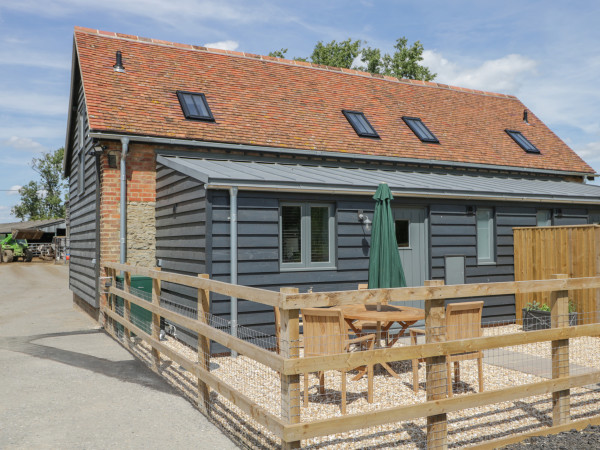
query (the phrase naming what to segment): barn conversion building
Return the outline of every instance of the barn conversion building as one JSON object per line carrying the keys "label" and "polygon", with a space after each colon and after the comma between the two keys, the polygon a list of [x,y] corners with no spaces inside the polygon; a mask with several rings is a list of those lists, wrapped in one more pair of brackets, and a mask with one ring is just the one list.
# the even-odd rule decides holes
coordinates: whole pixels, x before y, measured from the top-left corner
{"label": "barn conversion building", "polygon": [[[81,28],[75,28],[71,90],[64,170],[70,178],[71,249],[70,286],[76,302],[97,310],[102,300],[99,288],[102,261],[118,261],[187,274],[207,273],[214,279],[277,290],[282,286],[297,286],[302,292],[353,289],[367,278],[370,235],[366,218],[372,219],[374,191],[380,182],[387,182],[395,196],[394,209],[399,250],[409,285],[422,285],[426,279],[444,279],[448,284],[514,280],[512,227],[520,226],[583,224],[599,220],[600,187],[585,183],[596,175],[592,169],[514,96],[465,89],[431,82],[414,81],[239,52],[226,51]],[[211,299],[211,313],[266,332],[273,332],[273,310],[241,300],[232,314],[231,299],[217,296]],[[489,321],[515,319],[515,304],[513,296],[486,297],[483,317]],[[195,311],[196,294],[163,286],[163,305]]]}

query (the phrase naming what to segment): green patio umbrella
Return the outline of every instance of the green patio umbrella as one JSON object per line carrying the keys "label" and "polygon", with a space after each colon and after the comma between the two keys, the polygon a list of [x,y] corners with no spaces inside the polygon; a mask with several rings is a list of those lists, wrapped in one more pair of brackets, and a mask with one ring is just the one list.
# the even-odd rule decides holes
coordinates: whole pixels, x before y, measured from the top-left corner
{"label": "green patio umbrella", "polygon": [[391,207],[390,203],[393,197],[388,185],[385,183],[381,183],[373,197],[376,201],[372,226],[369,267],[368,289],[382,288],[405,287],[406,283],[404,274],[399,254],[395,231],[395,226]]}

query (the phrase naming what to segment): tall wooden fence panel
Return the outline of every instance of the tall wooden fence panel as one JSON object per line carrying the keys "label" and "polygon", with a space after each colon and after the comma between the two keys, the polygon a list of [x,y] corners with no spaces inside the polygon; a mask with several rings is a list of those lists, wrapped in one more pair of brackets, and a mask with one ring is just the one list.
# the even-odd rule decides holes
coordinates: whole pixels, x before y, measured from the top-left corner
{"label": "tall wooden fence panel", "polygon": [[[569,278],[592,277],[600,275],[600,225],[576,225],[567,226],[514,228],[514,259],[515,281],[543,280],[551,279],[553,274],[568,274]],[[570,300],[575,306],[580,324],[596,323],[600,321],[600,289],[584,289],[571,293]],[[550,292],[537,292],[533,293],[516,293],[516,309],[517,319],[522,319],[522,309],[529,303],[535,301],[550,305]]]}

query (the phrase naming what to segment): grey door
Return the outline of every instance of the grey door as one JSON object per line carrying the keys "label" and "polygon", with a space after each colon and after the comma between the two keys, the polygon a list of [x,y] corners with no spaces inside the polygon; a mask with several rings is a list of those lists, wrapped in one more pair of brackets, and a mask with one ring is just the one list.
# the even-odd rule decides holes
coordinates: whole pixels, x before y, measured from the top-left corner
{"label": "grey door", "polygon": [[406,280],[408,286],[420,286],[424,285],[424,281],[428,279],[429,260],[428,259],[428,233],[426,208],[405,208],[399,207],[393,209],[399,252]]}

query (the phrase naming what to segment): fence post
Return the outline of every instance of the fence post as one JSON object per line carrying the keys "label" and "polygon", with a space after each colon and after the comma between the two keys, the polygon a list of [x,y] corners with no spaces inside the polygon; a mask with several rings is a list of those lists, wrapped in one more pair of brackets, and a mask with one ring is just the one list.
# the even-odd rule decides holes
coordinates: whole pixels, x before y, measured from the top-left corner
{"label": "fence post", "polygon": [[[442,399],[447,397],[447,383],[451,383],[453,380],[447,380],[446,357],[442,356],[431,357],[426,359],[426,383],[427,401],[432,401]],[[446,330],[445,299],[432,299],[425,302],[425,321],[426,343],[433,343],[445,341]],[[440,414],[427,417],[427,449],[438,448],[447,449],[447,414]],[[440,286],[444,285],[444,281],[440,280],[427,280],[424,285],[428,287]]]}
{"label": "fence post", "polygon": [[[552,378],[555,379],[569,376],[569,339],[560,339],[551,341],[552,355]],[[552,328],[563,327],[569,326],[569,299],[567,290],[553,291],[550,298],[551,308],[551,320]],[[554,392],[552,395],[553,415],[553,426],[565,424],[570,421],[570,389]],[[553,274],[552,279],[565,279],[569,276],[565,274]]]}
{"label": "fence post", "polygon": [[[131,322],[131,305],[129,301],[124,298],[124,320],[126,324]],[[131,273],[128,271],[124,271],[124,291],[130,294],[131,282]],[[126,345],[128,348],[131,347],[131,335],[129,327],[125,326],[124,330]]]}
{"label": "fence post", "polygon": [[[152,304],[157,307],[160,307],[161,289],[161,281],[158,277],[158,275],[152,279]],[[154,312],[152,314],[152,336],[156,341],[160,340],[160,315]],[[160,370],[160,354],[158,350],[152,347],[152,352],[154,363],[155,370],[158,371]],[[161,268],[155,268],[156,271],[161,271]]]}
{"label": "fence post", "polygon": [[[284,358],[299,358],[299,309],[280,309],[280,325],[281,329],[280,338],[280,355]],[[288,424],[300,423],[300,375],[281,375],[281,384],[282,420]],[[291,449],[300,448],[300,441],[287,442],[282,440],[282,449]],[[280,289],[280,293],[290,294],[299,293],[298,288],[284,287]]]}
{"label": "fence post", "polygon": [[[112,312],[116,312],[116,294],[108,294],[107,303],[108,309],[112,311]],[[111,268],[106,268],[107,276],[111,277],[111,287],[117,288],[116,279],[116,270]],[[117,335],[116,322],[112,318],[108,318],[107,328],[110,325],[113,337]]]}
{"label": "fence post", "polygon": [[[199,333],[198,336],[198,362],[199,366],[207,371],[210,371],[210,340]],[[210,312],[210,290],[198,289],[198,302],[197,309],[198,321],[204,323],[208,323],[207,316]],[[197,379],[198,393],[198,407],[208,416],[210,413],[210,394],[209,387],[199,378]],[[199,274],[198,278],[208,279],[210,275],[206,274]]]}

